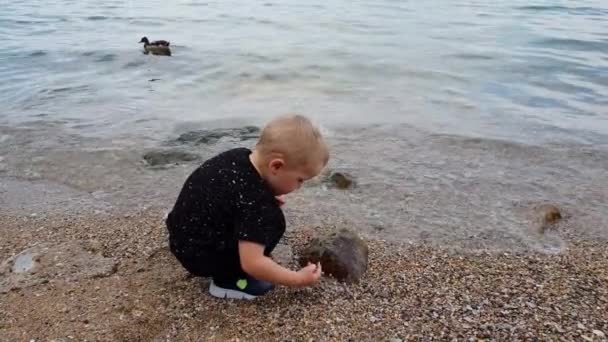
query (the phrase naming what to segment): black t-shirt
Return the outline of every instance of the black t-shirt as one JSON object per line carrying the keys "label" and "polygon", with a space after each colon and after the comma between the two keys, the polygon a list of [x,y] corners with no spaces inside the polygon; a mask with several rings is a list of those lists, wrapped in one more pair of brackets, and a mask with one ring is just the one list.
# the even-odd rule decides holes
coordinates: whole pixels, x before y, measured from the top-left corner
{"label": "black t-shirt", "polygon": [[285,217],[268,183],[263,180],[248,158],[252,151],[246,148],[237,148],[222,153],[206,161],[188,177],[166,222],[172,241],[183,253],[196,254],[202,250],[219,252],[237,249],[239,240],[246,240],[265,245],[265,255],[275,247],[285,231]]}

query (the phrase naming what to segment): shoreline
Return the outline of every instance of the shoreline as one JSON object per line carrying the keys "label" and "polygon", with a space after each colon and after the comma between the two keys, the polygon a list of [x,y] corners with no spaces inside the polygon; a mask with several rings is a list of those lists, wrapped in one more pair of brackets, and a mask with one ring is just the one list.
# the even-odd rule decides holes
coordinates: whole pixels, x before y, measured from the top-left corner
{"label": "shoreline", "polygon": [[[247,302],[214,299],[207,294],[208,281],[189,277],[167,250],[161,210],[152,209],[134,214],[109,217],[88,217],[68,216],[36,219],[0,215],[0,256],[3,260],[38,242],[97,241],[100,254],[117,262],[117,270],[113,275],[65,281],[59,276],[45,283],[0,294],[0,334],[9,340],[64,341],[76,340],[149,341],[223,340],[368,341],[450,339],[465,340],[472,338],[500,340],[527,339],[581,339],[585,337],[601,342],[608,333],[608,240],[591,241],[565,237],[569,246],[561,254],[519,253],[467,253],[419,244],[368,240],[370,251],[369,268],[360,284],[345,286],[325,277],[317,287],[305,289],[289,289],[281,287],[268,296]],[[319,228],[293,225],[284,238],[295,254]]]}

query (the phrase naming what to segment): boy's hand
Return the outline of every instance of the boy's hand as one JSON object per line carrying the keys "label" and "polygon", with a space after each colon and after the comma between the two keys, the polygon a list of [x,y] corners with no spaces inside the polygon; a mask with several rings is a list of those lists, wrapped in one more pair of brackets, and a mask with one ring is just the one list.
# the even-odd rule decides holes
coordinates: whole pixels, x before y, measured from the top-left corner
{"label": "boy's hand", "polygon": [[304,267],[297,272],[299,279],[298,286],[309,286],[315,284],[319,279],[321,275],[322,271],[320,263],[314,264],[308,263],[307,267]]}
{"label": "boy's hand", "polygon": [[283,206],[285,203],[285,195],[278,195],[280,196],[275,196],[275,197],[278,202],[279,206]]}

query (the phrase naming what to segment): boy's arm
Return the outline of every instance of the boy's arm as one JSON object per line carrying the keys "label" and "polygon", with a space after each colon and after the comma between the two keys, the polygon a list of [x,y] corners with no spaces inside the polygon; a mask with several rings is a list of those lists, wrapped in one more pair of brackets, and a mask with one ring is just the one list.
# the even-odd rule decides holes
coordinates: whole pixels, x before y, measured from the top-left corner
{"label": "boy's arm", "polygon": [[281,266],[268,257],[264,255],[264,246],[254,242],[239,240],[239,251],[241,266],[246,273],[257,279],[277,284],[289,286],[304,286],[314,284],[319,278],[321,273],[321,269],[320,265],[309,265],[297,272],[288,269]]}

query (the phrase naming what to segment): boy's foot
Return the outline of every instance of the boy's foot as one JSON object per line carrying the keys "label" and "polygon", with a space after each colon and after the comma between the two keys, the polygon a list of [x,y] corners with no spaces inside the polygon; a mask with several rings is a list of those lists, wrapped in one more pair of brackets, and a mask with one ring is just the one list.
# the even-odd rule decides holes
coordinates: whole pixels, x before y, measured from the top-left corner
{"label": "boy's foot", "polygon": [[274,289],[274,285],[270,283],[247,276],[245,277],[236,279],[226,280],[214,278],[210,285],[209,292],[212,296],[220,298],[241,299],[246,299],[250,300],[263,295]]}

